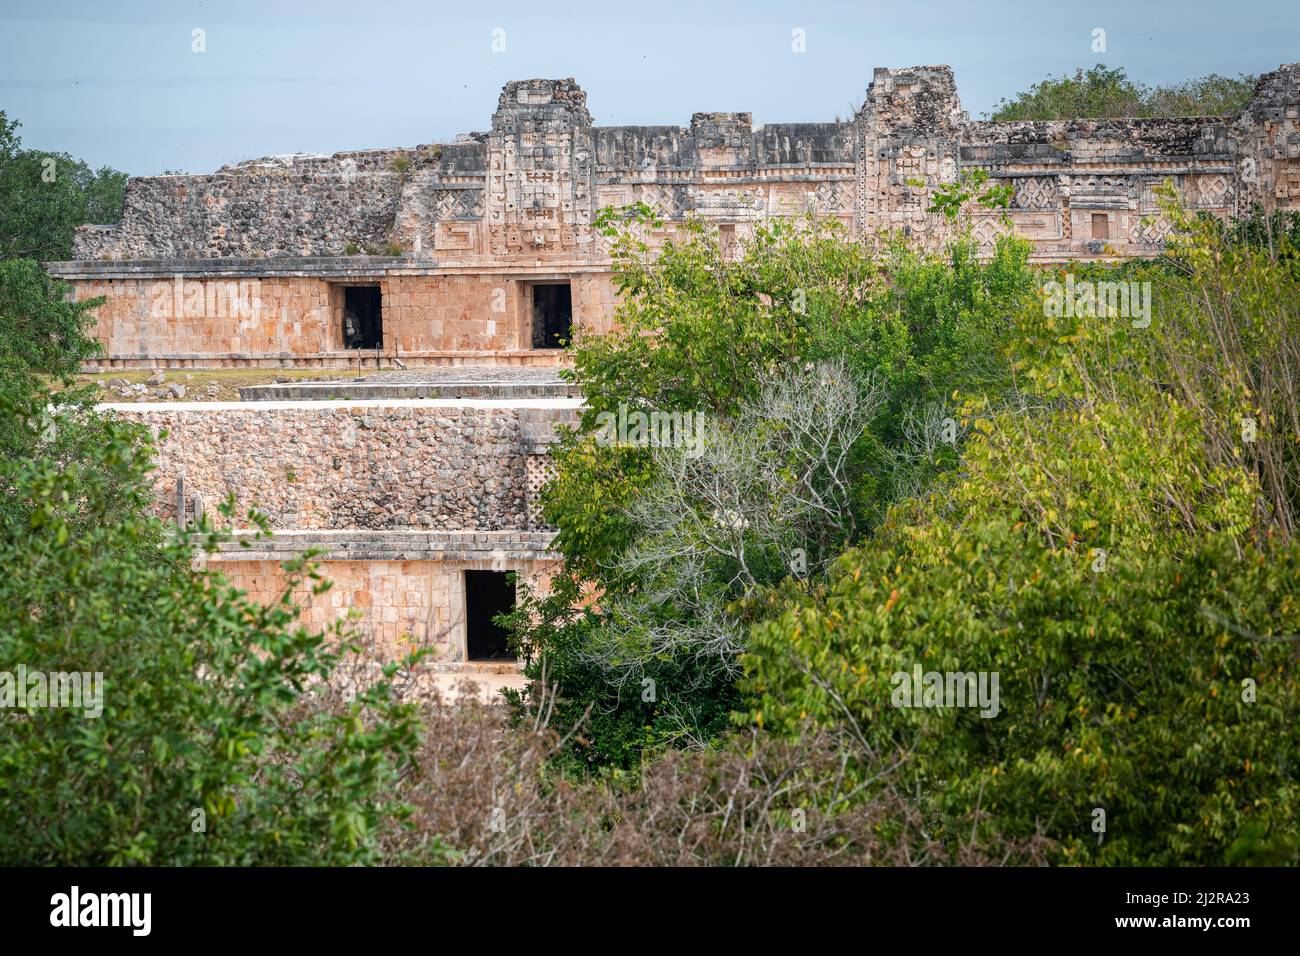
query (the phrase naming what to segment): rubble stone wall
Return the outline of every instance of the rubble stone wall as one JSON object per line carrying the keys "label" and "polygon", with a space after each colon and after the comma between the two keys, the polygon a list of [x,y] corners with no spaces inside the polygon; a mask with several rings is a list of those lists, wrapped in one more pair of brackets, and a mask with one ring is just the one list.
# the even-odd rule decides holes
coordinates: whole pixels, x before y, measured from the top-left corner
{"label": "rubble stone wall", "polygon": [[192,517],[196,505],[217,520],[216,506],[233,492],[238,505],[236,527],[252,527],[244,515],[253,506],[268,516],[272,529],[313,530],[531,531],[539,527],[535,506],[538,466],[558,422],[575,420],[578,402],[569,398],[507,402],[438,400],[132,404],[106,406],[122,417],[146,423],[159,436],[154,479],[160,516],[175,521],[180,500]]}

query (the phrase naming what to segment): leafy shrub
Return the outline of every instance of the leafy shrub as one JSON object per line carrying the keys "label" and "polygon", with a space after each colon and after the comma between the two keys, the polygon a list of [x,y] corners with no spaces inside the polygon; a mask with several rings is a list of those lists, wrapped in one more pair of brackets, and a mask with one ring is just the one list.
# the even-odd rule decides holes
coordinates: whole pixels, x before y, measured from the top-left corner
{"label": "leafy shrub", "polygon": [[1236,115],[1249,105],[1258,78],[1243,74],[1236,78],[1212,74],[1173,85],[1152,88],[1130,79],[1122,68],[1109,68],[1099,64],[1086,71],[1079,67],[1072,76],[1050,77],[1034,85],[1011,100],[1001,99],[991,116],[992,120],[1056,120],[1081,118],[1218,116]]}
{"label": "leafy shrub", "polygon": [[[216,573],[192,568],[195,545],[215,549],[216,536],[172,535],[148,514],[153,451],[145,428],[96,413],[86,389],[51,392],[45,378],[68,381],[79,360],[95,351],[84,331],[89,303],[69,303],[33,262],[0,263],[0,358],[0,435],[6,453],[0,463],[0,693],[5,696],[0,741],[0,864],[44,865],[353,863],[375,860],[377,826],[401,812],[390,796],[398,768],[415,741],[411,714],[391,700],[384,682],[331,709],[310,706],[352,635],[311,633],[295,623],[298,610],[289,599],[296,582],[311,580],[318,591],[328,587],[304,559],[289,566],[289,581],[279,601],[266,607],[251,602]],[[77,708],[49,706],[40,695],[21,702],[15,683],[21,665],[29,674],[103,674]]]}
{"label": "leafy shrub", "polygon": [[105,167],[94,171],[85,163],[66,154],[22,149],[15,131],[20,124],[7,118],[0,110],[0,259],[24,258],[43,261],[71,259],[75,228],[86,223],[109,224],[119,221],[123,207],[127,174]]}
{"label": "leafy shrub", "polygon": [[[1151,327],[1113,316],[1060,317],[1040,308],[1022,313],[1007,353],[1018,385],[1011,394],[969,396],[961,464],[926,497],[897,506],[870,544],[848,551],[824,594],[790,601],[781,617],[755,626],[746,685],[752,720],[785,734],[850,721],[878,754],[893,755],[905,784],[932,795],[939,835],[960,825],[944,818],[982,808],[989,831],[1009,839],[1040,833],[1052,841],[1055,861],[1162,865],[1295,861],[1297,737],[1289,729],[1300,704],[1295,643],[1300,630],[1300,549],[1293,538],[1294,446],[1300,434],[1285,370],[1294,360],[1294,277],[1279,261],[1248,245],[1223,247],[1216,232],[1185,219],[1168,267],[1142,267],[1158,293]],[[997,674],[1001,697],[997,715],[983,718],[976,709],[898,706],[896,676],[922,672]],[[1259,435],[1242,432],[1242,411],[1259,415]]]}
{"label": "leafy shrub", "polygon": [[[306,864],[363,862],[374,859],[374,827],[397,809],[389,799],[398,761],[414,740],[409,714],[389,701],[382,683],[341,712],[304,719],[299,712],[310,682],[326,680],[338,655],[326,639],[347,643],[345,632],[325,635],[294,625],[298,610],[288,599],[294,585],[305,577],[326,588],[306,563],[295,563],[281,601],[265,607],[251,602],[214,572],[192,571],[190,537],[164,541],[157,520],[142,516],[146,463],[134,430],[109,423],[93,456],[67,464],[42,457],[0,465],[0,474],[26,508],[0,511],[0,558],[7,570],[0,582],[0,660],[32,671],[103,673],[102,716],[87,718],[81,709],[27,707],[27,714],[7,712],[0,747],[0,861],[9,864]],[[121,487],[136,508],[123,511]]]}
{"label": "leafy shrub", "polygon": [[[767,612],[764,588],[815,584],[827,558],[876,524],[892,502],[923,486],[955,461],[955,448],[936,435],[955,388],[1006,388],[1009,369],[1000,357],[1011,315],[1029,300],[1034,284],[1024,243],[1006,239],[988,262],[979,260],[969,239],[958,241],[941,256],[923,255],[893,241],[874,251],[827,222],[765,225],[739,249],[726,248],[703,223],[688,223],[673,242],[652,253],[643,230],[656,222],[654,211],[637,206],[621,220],[609,211],[600,219],[613,241],[616,275],[622,296],[613,332],[577,335],[574,373],[586,400],[582,422],[554,452],[560,476],[544,492],[545,514],[560,530],[555,544],[587,592],[599,594],[598,606],[573,627],[552,633],[524,621],[549,615],[524,603],[518,622],[538,656],[530,675],[536,681],[544,665],[576,712],[591,708],[588,758],[627,766],[643,747],[707,739],[722,727],[722,714],[734,701],[735,651],[750,624]],[[752,462],[730,455],[747,442],[717,443],[697,462],[674,450],[611,445],[599,440],[602,420],[622,409],[701,414],[723,433],[765,437]],[[850,389],[869,398],[874,412],[848,442],[809,441],[796,425],[798,408],[775,414],[774,397],[816,368],[834,368]],[[812,494],[837,504],[820,509],[813,523],[787,520],[804,474],[845,494]],[[817,414],[836,405],[814,374],[803,391]],[[736,534],[710,534],[720,515],[735,517]],[[793,550],[806,551],[807,575],[790,574]],[[647,680],[661,695],[654,701],[640,700]],[[697,494],[690,489],[716,485],[718,495]],[[709,660],[696,653],[701,646],[717,650]],[[831,449],[832,469],[817,465]]]}
{"label": "leafy shrub", "polygon": [[[1059,846],[1059,861],[1137,864],[1223,864],[1236,843],[1257,832],[1280,838],[1295,831],[1297,741],[1290,728],[1300,702],[1294,646],[1300,550],[1251,551],[1241,560],[1227,541],[1206,543],[1191,554],[1111,563],[1103,573],[1094,572],[1092,555],[1054,551],[1012,522],[973,524],[939,562],[927,563],[905,548],[851,553],[823,606],[792,610],[780,621],[757,627],[749,688],[754,695],[754,718],[768,728],[806,734],[810,725],[855,721],[877,752],[898,759],[903,782],[932,793],[943,815],[985,810],[990,831],[1010,839],[1040,832]],[[998,673],[1001,711],[988,719],[972,709],[935,710],[893,706],[894,675],[922,671]],[[1105,811],[1107,828],[1100,845],[1092,827],[1097,807]],[[945,821],[935,832],[950,833],[955,824]],[[1247,679],[1258,697],[1245,698]]]}
{"label": "leafy shrub", "polygon": [[642,663],[633,676],[628,672],[617,674],[596,654],[593,632],[601,627],[601,617],[589,604],[581,583],[571,574],[558,574],[552,581],[550,592],[542,598],[521,583],[516,611],[503,617],[525,661],[524,672],[530,683],[522,690],[505,693],[517,721],[544,706],[555,726],[580,727],[582,731],[566,738],[553,756],[568,771],[628,770],[639,764],[643,748],[657,750],[669,743],[698,744],[729,728],[731,713],[742,703],[731,676],[687,656],[662,657]]}

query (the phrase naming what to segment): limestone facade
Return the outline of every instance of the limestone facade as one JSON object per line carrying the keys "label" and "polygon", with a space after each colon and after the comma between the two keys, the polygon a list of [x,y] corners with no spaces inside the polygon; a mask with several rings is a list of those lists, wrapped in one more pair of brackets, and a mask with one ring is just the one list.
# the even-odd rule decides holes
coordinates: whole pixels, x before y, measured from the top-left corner
{"label": "limestone facade", "polygon": [[[258,600],[276,602],[287,582],[282,563],[311,549],[333,588],[313,596],[310,580],[293,590],[309,627],[320,628],[349,615],[369,659],[390,660],[410,649],[427,646],[441,665],[467,661],[466,571],[511,572],[543,593],[557,561],[549,548],[555,533],[543,524],[537,495],[552,473],[547,449],[559,424],[575,422],[579,403],[574,399],[461,400],[399,400],[127,404],[103,406],[124,418],[146,423],[157,436],[155,487],[158,513],[167,520],[189,525],[203,512],[236,535],[209,559],[236,585]],[[273,534],[260,537],[246,513],[254,506],[266,516]],[[216,506],[233,493],[236,503],[233,523],[220,516]]]}
{"label": "limestone facade", "polygon": [[[97,326],[111,366],[343,366],[358,361],[341,328],[348,286],[377,285],[382,302],[383,344],[369,349],[376,364],[562,364],[564,351],[538,341],[536,304],[541,286],[567,284],[573,330],[603,328],[615,304],[607,244],[591,225],[600,208],[643,202],[660,209],[666,225],[651,241],[665,241],[686,216],[704,218],[740,240],[759,221],[814,213],[839,220],[859,237],[897,230],[931,246],[944,239],[945,221],[928,211],[934,189],[975,168],[1012,187],[1011,227],[1030,240],[1037,260],[1153,255],[1169,233],[1155,202],[1154,187],[1171,179],[1189,206],[1221,216],[1300,206],[1300,63],[1262,76],[1251,105],[1238,116],[1165,119],[974,122],[962,111],[951,69],[942,66],[876,70],[862,107],[848,120],[754,126],[749,112],[696,112],[688,126],[593,126],[583,92],[572,79],[507,82],[487,132],[466,134],[452,143],[317,156],[274,157],[227,166],[211,174],[131,179],[120,224],[82,228],[76,239],[77,261],[50,264],[81,296],[106,295]],[[993,213],[975,219],[975,234],[987,248],[1005,226]]]}
{"label": "limestone facade", "polygon": [[[438,555],[416,560],[318,557],[320,575],[332,583],[331,589],[315,595],[310,579],[288,590],[303,612],[299,621],[312,630],[323,630],[342,620],[357,635],[362,655],[368,661],[389,662],[418,649],[429,649],[431,663],[442,670],[467,660],[464,572],[475,570],[511,570],[537,589],[544,591],[556,562],[531,556],[499,558],[489,552],[451,556]],[[259,603],[275,604],[288,586],[288,576],[281,561],[230,554],[212,565]],[[531,542],[522,551],[544,550],[546,542]]]}
{"label": "limestone facade", "polygon": [[[488,366],[562,366],[570,336],[609,329],[616,303],[607,242],[592,226],[600,209],[645,203],[659,209],[665,223],[648,240],[664,243],[688,217],[702,218],[741,241],[761,221],[812,213],[837,220],[861,239],[896,230],[932,247],[945,239],[945,221],[927,210],[936,189],[975,168],[1012,187],[1011,228],[1029,240],[1037,261],[1152,255],[1168,236],[1153,190],[1170,179],[1190,207],[1221,216],[1300,207],[1300,63],[1262,77],[1251,105],[1238,116],[1164,120],[972,122],[961,109],[950,68],[877,69],[860,111],[842,121],[754,125],[748,112],[697,112],[687,126],[596,127],[574,80],[530,80],[506,83],[487,131],[417,148],[269,158],[228,166],[210,174],[131,179],[120,224],[79,230],[74,261],[47,265],[82,297],[105,296],[95,325],[110,367],[363,367]],[[538,503],[557,426],[575,421],[579,403],[537,385],[487,398],[439,397],[464,385],[476,395],[493,395],[478,373],[461,382],[348,385],[323,382],[284,390],[298,397],[267,402],[110,405],[118,414],[147,422],[159,435],[156,484],[160,514],[183,525],[233,492],[241,515],[252,505],[268,515],[275,537],[259,540],[238,520],[238,540],[210,558],[254,598],[277,601],[286,579],[281,561],[318,548],[334,588],[320,595],[296,591],[313,628],[353,614],[369,656],[387,660],[412,646],[430,647],[445,666],[469,663],[503,571],[544,588],[557,563]],[[1000,214],[976,215],[973,232],[987,250],[1005,226]],[[529,382],[545,369],[509,369]]]}

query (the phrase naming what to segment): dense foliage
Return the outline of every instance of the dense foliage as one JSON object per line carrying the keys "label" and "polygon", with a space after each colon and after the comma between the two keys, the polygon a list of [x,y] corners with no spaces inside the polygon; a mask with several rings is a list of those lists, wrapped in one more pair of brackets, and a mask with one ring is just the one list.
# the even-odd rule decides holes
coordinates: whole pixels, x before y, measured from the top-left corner
{"label": "dense foliage", "polygon": [[[1007,397],[967,396],[961,467],[940,479],[929,494],[896,507],[870,544],[846,552],[827,591],[756,627],[746,686],[753,720],[789,734],[848,719],[910,785],[929,794],[936,827],[980,804],[992,831],[1006,837],[1041,834],[1054,842],[1056,860],[1134,864],[1296,861],[1297,738],[1293,726],[1300,704],[1296,651],[1300,622],[1300,551],[1295,536],[1300,410],[1293,377],[1300,346],[1300,285],[1287,266],[1259,244],[1223,242],[1221,228],[1168,209],[1182,229],[1166,265],[1127,270],[1155,287],[1157,319],[1149,326],[1118,316],[1053,317],[1042,307],[1024,312],[1008,349],[1018,387]],[[895,674],[922,671],[997,674],[1001,711],[991,718],[961,707],[898,706],[892,695]]]}
{"label": "dense foliage", "polygon": [[1072,76],[1050,77],[1011,98],[999,101],[990,118],[994,120],[1051,120],[1083,118],[1220,116],[1235,115],[1248,106],[1258,77],[1244,75],[1234,78],[1213,74],[1168,86],[1149,87],[1128,77],[1123,68],[1109,68],[1099,64],[1087,70],[1078,68]]}
{"label": "dense foliage", "polygon": [[[661,250],[650,250],[644,230],[659,227],[652,210],[636,208],[603,218],[612,239],[621,298],[617,332],[577,337],[575,376],[587,402],[582,422],[555,454],[561,477],[547,489],[546,514],[559,528],[557,544],[576,583],[540,608],[526,602],[514,622],[534,680],[561,678],[560,720],[591,721],[573,751],[580,761],[630,767],[646,747],[707,741],[716,735],[736,700],[734,687],[747,628],[770,613],[770,589],[815,587],[836,554],[876,526],[890,505],[922,487],[955,461],[950,399],[960,389],[1005,390],[1011,369],[999,356],[1013,316],[1032,298],[1034,283],[1024,242],[1004,239],[986,262],[965,239],[938,255],[924,255],[895,240],[874,249],[849,240],[837,225],[814,221],[760,226],[741,250],[725,249],[715,231],[691,222]],[[699,459],[681,450],[601,442],[601,419],[623,409],[704,414],[715,436]],[[577,599],[598,592],[599,610]],[[871,414],[853,416],[866,403]]]}
{"label": "dense foliage", "polygon": [[[581,731],[564,742],[562,764],[629,767],[674,743],[707,750],[721,739],[719,709],[744,694],[735,722],[794,742],[833,732],[868,804],[904,795],[931,837],[953,854],[969,837],[1044,848],[1048,859],[1065,863],[1271,863],[1300,861],[1296,808],[1300,742],[1292,729],[1300,704],[1300,541],[1296,536],[1300,471],[1299,286],[1288,220],[1274,215],[1228,224],[1183,213],[1166,189],[1164,213],[1177,228],[1168,253],[1157,262],[1081,266],[1034,276],[1014,242],[982,262],[961,237],[937,258],[885,245],[868,255],[817,228],[764,235],[734,258],[691,230],[652,258],[631,229],[624,232],[624,330],[578,344],[578,375],[592,412],[559,452],[560,476],[547,501],[573,574],[549,598],[526,603],[513,622],[531,661],[531,692],[515,701],[522,715],[539,702]],[[628,679],[628,652],[609,635],[709,607],[644,576],[646,540],[660,541],[666,526],[651,503],[666,473],[699,499],[699,540],[728,555],[705,521],[721,500],[663,449],[608,448],[595,441],[598,414],[625,403],[683,409],[702,401],[723,421],[715,446],[731,448],[728,426],[798,431],[795,413],[750,423],[747,410],[771,382],[770,365],[796,369],[840,360],[882,390],[857,449],[835,562],[802,576],[780,566],[733,592],[723,624],[739,626],[745,675],[736,685],[715,667],[711,683],[655,671],[702,659],[663,651]],[[949,699],[898,698],[899,676],[927,672],[997,679],[991,701]],[[1122,281],[1134,297],[1129,310],[1049,305],[1050,281],[1081,289]],[[956,219],[979,191],[958,183],[934,209]],[[740,579],[730,567],[689,577],[701,590]],[[739,507],[738,535],[758,539],[762,521]],[[750,446],[749,469],[762,474],[771,439]],[[694,568],[695,555],[678,534],[669,559]],[[806,313],[782,305],[815,288]],[[713,310],[725,316],[726,334],[711,338]],[[727,481],[745,485],[739,466]]]}
{"label": "dense foliage", "polygon": [[[701,223],[686,223],[659,249],[648,238],[664,226],[645,206],[602,214],[621,291],[616,331],[577,337],[574,375],[587,401],[580,424],[562,438],[544,505],[567,565],[542,595],[525,588],[507,621],[532,683],[512,698],[511,727],[483,708],[431,703],[420,720],[383,679],[350,701],[326,686],[352,638],[344,625],[323,634],[298,625],[293,587],[329,588],[308,560],[291,563],[281,600],[258,606],[201,563],[221,537],[207,525],[177,533],[149,516],[149,433],[98,412],[72,376],[97,349],[85,332],[95,302],[75,302],[31,260],[0,264],[0,666],[103,675],[103,695],[74,710],[32,702],[0,712],[0,863],[923,864],[970,863],[1235,864],[1297,863],[1300,685],[1300,280],[1295,216],[1261,214],[1232,224],[1186,214],[1164,193],[1175,236],[1160,261],[1033,270],[1025,243],[1005,237],[983,258],[962,227],[969,208],[1003,204],[1006,195],[975,174],[939,191],[931,210],[958,226],[956,240],[934,255],[888,237],[863,245],[829,222],[771,223],[736,247]],[[700,417],[705,428],[661,443],[621,433],[636,413]],[[900,676],[980,674],[968,699],[899,695]],[[1130,311],[1096,310],[1098,284],[1123,282]],[[1052,286],[1090,291],[1062,312]]]}
{"label": "dense foliage", "polygon": [[469,866],[803,866],[1040,865],[1045,859],[1046,842],[1037,837],[1010,840],[969,830],[959,838],[941,841],[931,832],[913,794],[886,787],[865,797],[848,755],[859,746],[850,731],[824,730],[793,741],[758,730],[735,734],[712,749],[668,750],[632,775],[615,775],[596,781],[555,773],[555,761],[565,762],[570,740],[532,719],[507,728],[500,713],[476,703],[429,707],[416,771],[402,781],[399,794],[414,807],[407,826],[387,834],[386,858],[407,865],[447,864]]}
{"label": "dense foliage", "polygon": [[84,162],[66,154],[21,148],[21,142],[16,133],[19,123],[9,120],[0,110],[0,259],[28,258],[45,262],[72,259],[75,227],[85,224],[110,224],[118,221],[122,211],[127,174],[105,166],[95,171]]}
{"label": "dense foliage", "polygon": [[[51,385],[68,385],[77,362],[96,348],[84,334],[88,310],[98,302],[70,303],[64,286],[48,280],[33,261],[0,262],[0,430],[5,452],[0,468],[0,693],[6,694],[0,738],[0,864],[313,864],[375,861],[378,826],[397,817],[392,791],[397,769],[416,742],[410,709],[393,703],[382,681],[350,703],[320,706],[315,693],[349,642],[347,632],[314,633],[296,623],[298,610],[287,597],[267,607],[251,602],[216,573],[191,567],[196,546],[217,544],[205,526],[177,538],[147,513],[152,452],[146,429],[96,413],[89,396],[73,387],[54,394]],[[55,700],[52,674],[92,675],[77,695]],[[289,589],[304,578],[326,588],[304,560],[290,567]],[[22,698],[15,685],[26,674]]]}

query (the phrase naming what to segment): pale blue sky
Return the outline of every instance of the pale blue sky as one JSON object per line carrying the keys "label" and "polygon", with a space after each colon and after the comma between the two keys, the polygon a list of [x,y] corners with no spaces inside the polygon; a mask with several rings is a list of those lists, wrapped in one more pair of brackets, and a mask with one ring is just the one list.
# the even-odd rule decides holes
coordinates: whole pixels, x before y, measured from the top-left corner
{"label": "pale blue sky", "polygon": [[[756,122],[825,121],[848,115],[862,100],[874,67],[947,63],[954,68],[963,104],[974,118],[1042,77],[1102,61],[1152,85],[1210,73],[1259,73],[1300,59],[1300,5],[1294,0],[1033,2],[1029,0],[888,0],[794,0],[516,3],[298,0],[161,0],[76,2],[0,0],[0,108],[23,123],[20,133],[27,147],[66,151],[91,163],[148,175],[167,167],[206,172],[226,163],[268,154],[415,145],[487,128],[501,85],[512,78],[574,76],[586,91],[597,124],[686,124],[695,110],[747,110]],[[1107,53],[1092,52],[1092,29],[1107,30]],[[205,29],[207,53],[191,52],[193,29]],[[791,52],[791,32],[805,30],[807,52]],[[505,29],[506,52],[491,51],[493,29]]]}

